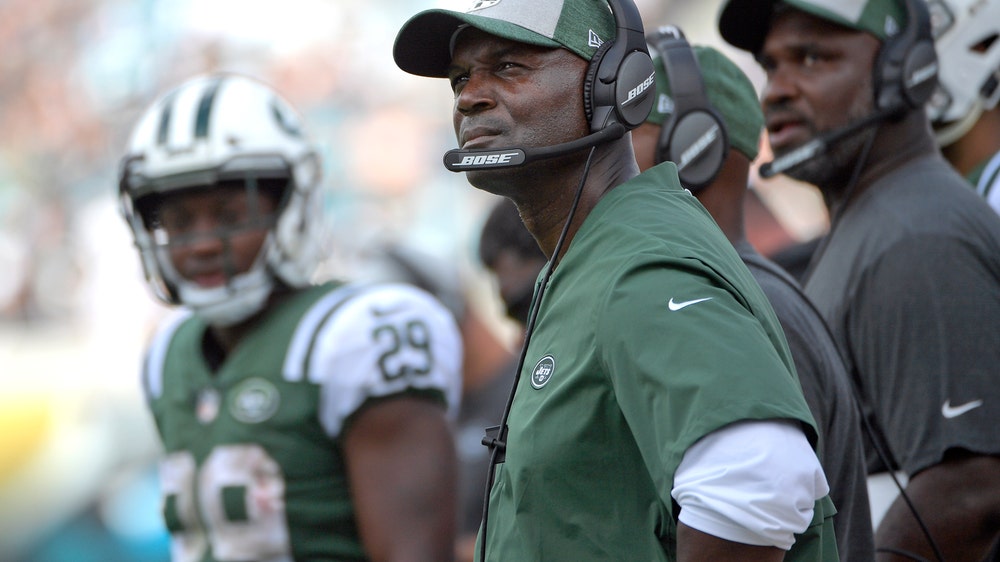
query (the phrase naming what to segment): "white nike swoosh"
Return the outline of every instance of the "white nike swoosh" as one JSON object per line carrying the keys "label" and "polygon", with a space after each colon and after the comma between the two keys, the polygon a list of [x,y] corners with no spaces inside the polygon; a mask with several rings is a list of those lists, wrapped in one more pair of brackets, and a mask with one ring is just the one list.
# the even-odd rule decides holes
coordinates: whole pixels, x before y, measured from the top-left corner
{"label": "white nike swoosh", "polygon": [[668,306],[669,310],[676,311],[691,305],[709,300],[713,297],[706,297],[708,298],[703,298],[680,302],[674,302],[673,298],[669,299]]}
{"label": "white nike swoosh", "polygon": [[946,400],[942,407],[941,411],[943,416],[948,419],[954,418],[959,416],[982,405],[984,400],[979,399],[954,407],[950,405],[950,400]]}
{"label": "white nike swoosh", "polygon": [[398,303],[384,308],[379,308],[373,305],[370,309],[373,315],[377,317],[381,317],[391,315],[405,309],[405,305]]}

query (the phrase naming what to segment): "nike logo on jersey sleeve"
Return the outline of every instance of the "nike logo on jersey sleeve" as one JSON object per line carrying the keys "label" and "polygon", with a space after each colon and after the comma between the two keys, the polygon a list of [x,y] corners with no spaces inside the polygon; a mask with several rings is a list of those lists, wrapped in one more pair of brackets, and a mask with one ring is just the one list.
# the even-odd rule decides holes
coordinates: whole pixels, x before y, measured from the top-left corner
{"label": "nike logo on jersey sleeve", "polygon": [[675,302],[673,298],[669,299],[668,306],[669,310],[673,311],[677,311],[691,305],[706,301],[711,300],[712,297],[706,297],[708,298],[703,298],[679,302]]}

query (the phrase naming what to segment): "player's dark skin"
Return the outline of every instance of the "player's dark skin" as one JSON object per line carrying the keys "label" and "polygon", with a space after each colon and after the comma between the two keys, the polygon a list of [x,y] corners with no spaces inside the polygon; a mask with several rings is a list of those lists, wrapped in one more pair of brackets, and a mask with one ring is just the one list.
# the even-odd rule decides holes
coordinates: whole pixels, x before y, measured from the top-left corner
{"label": "player's dark skin", "polygon": [[963,176],[967,176],[980,164],[985,161],[1000,150],[1000,105],[983,113],[968,132],[951,144],[942,148],[942,152],[949,161]]}
{"label": "player's dark skin", "polygon": [[[224,286],[230,276],[248,271],[254,263],[268,233],[270,219],[277,208],[277,199],[266,193],[251,194],[240,184],[210,188],[196,188],[165,197],[159,206],[157,214],[160,225],[172,241],[169,257],[179,274],[205,288]],[[210,326],[211,340],[205,344],[211,362],[218,365],[238,343],[260,315],[256,314],[249,319],[231,326]],[[272,295],[272,303],[286,294],[283,290]]]}

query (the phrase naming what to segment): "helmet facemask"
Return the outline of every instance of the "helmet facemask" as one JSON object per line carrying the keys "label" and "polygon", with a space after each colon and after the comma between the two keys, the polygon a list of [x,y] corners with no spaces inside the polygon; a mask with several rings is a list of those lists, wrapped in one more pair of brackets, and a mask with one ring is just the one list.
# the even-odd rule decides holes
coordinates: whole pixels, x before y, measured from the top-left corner
{"label": "helmet facemask", "polygon": [[939,146],[950,145],[966,134],[977,121],[982,113],[995,107],[1000,99],[1000,0],[930,0],[928,3],[936,49],[940,63],[938,88],[927,104],[927,113],[933,124]]}
{"label": "helmet facemask", "polygon": [[[152,107],[134,133],[131,153],[123,161],[120,186],[122,212],[133,233],[147,279],[154,295],[166,304],[187,306],[209,323],[220,327],[236,324],[259,312],[278,286],[301,287],[309,284],[321,250],[322,204],[318,155],[301,135],[294,112],[269,89],[246,78],[230,76],[197,79],[181,86]],[[182,276],[171,258],[171,250],[195,240],[169,235],[157,215],[166,200],[189,193],[242,189],[249,209],[247,222],[198,234],[206,239],[214,237],[222,246],[222,267],[226,278],[223,284],[206,287]],[[214,98],[214,113],[203,137],[179,149],[164,140],[164,115],[183,113],[185,94],[205,105],[206,91]],[[247,230],[263,230],[267,232],[248,270],[236,272],[232,238]],[[254,203],[265,196],[277,204],[267,216],[253,210]]]}

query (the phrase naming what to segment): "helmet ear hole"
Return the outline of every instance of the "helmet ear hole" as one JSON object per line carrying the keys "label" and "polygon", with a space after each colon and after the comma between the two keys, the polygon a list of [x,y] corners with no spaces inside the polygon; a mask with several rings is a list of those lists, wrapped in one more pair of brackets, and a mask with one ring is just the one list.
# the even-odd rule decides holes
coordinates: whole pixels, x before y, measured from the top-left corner
{"label": "helmet ear hole", "polygon": [[134,209],[145,226],[146,229],[152,231],[159,227],[159,211],[163,198],[160,194],[151,194],[134,202]]}
{"label": "helmet ear hole", "polygon": [[292,183],[290,178],[262,178],[257,180],[257,188],[260,193],[269,199],[275,209],[280,209],[284,207],[290,199],[291,187]]}

